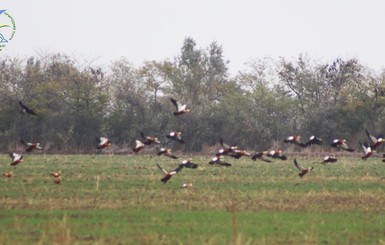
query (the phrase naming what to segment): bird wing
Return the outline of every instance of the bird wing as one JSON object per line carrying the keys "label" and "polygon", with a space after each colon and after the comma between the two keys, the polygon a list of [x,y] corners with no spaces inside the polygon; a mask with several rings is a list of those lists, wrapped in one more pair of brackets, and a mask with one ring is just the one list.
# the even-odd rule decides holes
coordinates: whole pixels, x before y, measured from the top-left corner
{"label": "bird wing", "polygon": [[145,140],[146,140],[146,138],[143,132],[140,132],[141,137]]}
{"label": "bird wing", "polygon": [[302,171],[303,169],[303,167],[299,165],[299,164],[295,158],[294,160],[294,164],[297,168],[298,170]]}
{"label": "bird wing", "polygon": [[188,161],[187,163],[181,165],[184,165],[184,167],[195,169],[198,167],[198,164]]}
{"label": "bird wing", "polygon": [[376,143],[377,142],[377,138],[374,136],[370,134],[368,130],[365,130],[367,135],[372,143]]}
{"label": "bird wing", "polygon": [[135,148],[143,147],[144,145],[141,141],[137,140],[135,142]]}
{"label": "bird wing", "polygon": [[230,147],[230,146],[225,143],[224,144],[223,138],[220,138],[220,142],[221,146],[227,149],[231,148]]}
{"label": "bird wing", "polygon": [[368,153],[370,148],[366,146],[366,145],[361,143],[360,141],[359,143],[365,154],[367,154]]}
{"label": "bird wing", "polygon": [[21,145],[22,144],[26,147],[28,147],[30,145],[22,139],[20,141]]}
{"label": "bird wing", "polygon": [[182,104],[174,99],[172,98],[170,98],[170,99],[175,106],[178,112],[179,110],[180,112],[182,105]]}
{"label": "bird wing", "polygon": [[23,103],[20,99],[19,104],[21,107],[22,108],[26,110],[30,110],[31,109],[24,104]]}
{"label": "bird wing", "polygon": [[99,140],[99,144],[102,145],[106,144],[108,141],[108,139],[104,137],[100,137]]}
{"label": "bird wing", "polygon": [[165,174],[168,174],[168,171],[167,171],[158,164],[157,163],[157,167]]}

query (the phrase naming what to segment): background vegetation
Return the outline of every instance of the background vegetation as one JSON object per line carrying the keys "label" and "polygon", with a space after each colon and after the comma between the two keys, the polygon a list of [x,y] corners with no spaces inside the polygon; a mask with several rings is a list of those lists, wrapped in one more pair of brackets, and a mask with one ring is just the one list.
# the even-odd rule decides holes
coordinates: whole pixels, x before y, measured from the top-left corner
{"label": "background vegetation", "polygon": [[[127,149],[131,141],[139,136],[139,131],[163,137],[170,129],[183,131],[186,143],[182,149],[186,151],[201,151],[202,147],[214,145],[221,136],[228,142],[235,142],[245,147],[262,150],[273,146],[288,135],[299,134],[305,137],[315,134],[327,141],[337,137],[347,138],[355,141],[363,137],[365,127],[375,134],[381,132],[385,126],[385,73],[376,74],[355,59],[344,60],[337,58],[329,64],[316,61],[304,55],[292,60],[284,59],[272,60],[268,58],[250,61],[248,69],[230,77],[228,70],[228,61],[224,58],[222,46],[213,41],[207,48],[199,48],[194,40],[188,36],[184,41],[179,55],[172,60],[142,62],[141,66],[135,67],[125,58],[112,62],[110,67],[95,67],[91,64],[83,64],[64,54],[55,54],[28,58],[0,57],[0,151],[9,151],[19,147],[20,138],[30,141],[40,141],[48,152],[86,152],[95,148],[95,137],[103,135],[111,138],[116,147],[115,151]],[[175,119],[171,113],[174,109],[168,97],[173,97],[189,105],[193,111],[189,114]],[[36,109],[40,116],[35,118],[17,113],[19,100]]]}

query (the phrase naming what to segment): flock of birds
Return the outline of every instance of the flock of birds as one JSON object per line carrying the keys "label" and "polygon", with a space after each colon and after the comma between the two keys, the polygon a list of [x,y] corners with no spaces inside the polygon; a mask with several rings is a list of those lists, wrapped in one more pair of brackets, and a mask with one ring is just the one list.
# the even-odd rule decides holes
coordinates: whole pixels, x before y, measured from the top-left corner
{"label": "flock of birds", "polygon": [[[241,149],[235,144],[226,144],[221,137],[219,140],[220,147],[213,158],[208,163],[211,165],[230,167],[232,164],[224,160],[224,156],[230,157],[236,159],[243,157],[250,157],[253,161],[260,160],[269,163],[274,159],[279,159],[284,161],[288,159],[286,155],[284,155],[282,150],[273,150],[258,152],[251,154],[247,150]],[[385,139],[381,136],[377,137],[373,135],[367,130],[365,130],[370,143],[359,143],[364,153],[363,159],[365,160],[373,155],[377,147],[384,143]],[[166,184],[173,176],[177,174],[184,168],[196,169],[199,166],[190,159],[188,160],[183,160],[175,169],[168,171],[158,164],[156,165],[163,174],[161,181]],[[290,144],[294,144],[302,148],[309,147],[313,145],[323,145],[323,140],[313,135],[305,142],[301,142],[301,136],[297,135],[292,135],[283,140],[284,143]],[[156,136],[149,136],[141,132],[141,139],[136,139],[132,147],[133,152],[138,153],[147,146],[162,144]],[[176,109],[173,114],[176,118],[191,111],[187,106],[172,98],[170,99]],[[349,152],[356,151],[348,145],[346,139],[334,139],[330,146]],[[22,138],[21,142],[24,146],[27,153],[37,150],[43,150],[39,142],[25,142]],[[174,159],[178,159],[178,157],[172,153],[172,149],[167,147],[156,147],[158,156],[165,156]],[[299,164],[298,160],[294,157],[294,166],[298,169],[298,174],[301,178],[306,174],[314,169],[314,167],[305,167]],[[110,146],[112,143],[110,139],[106,137],[98,137],[97,150],[100,151]],[[169,139],[183,144],[182,132],[176,131],[172,131],[165,136]],[[12,159],[10,166],[15,166],[23,161],[23,154],[12,152],[8,154]],[[30,108],[21,101],[18,102],[21,108],[20,113],[38,116],[34,109]],[[53,178],[53,182],[57,184],[61,183],[61,171],[49,173]],[[329,155],[323,158],[322,164],[337,162],[337,158]],[[4,172],[2,176],[9,177],[13,176],[13,172]],[[183,183],[182,188],[192,187],[192,183]],[[383,154],[383,162],[385,162],[385,154]]]}

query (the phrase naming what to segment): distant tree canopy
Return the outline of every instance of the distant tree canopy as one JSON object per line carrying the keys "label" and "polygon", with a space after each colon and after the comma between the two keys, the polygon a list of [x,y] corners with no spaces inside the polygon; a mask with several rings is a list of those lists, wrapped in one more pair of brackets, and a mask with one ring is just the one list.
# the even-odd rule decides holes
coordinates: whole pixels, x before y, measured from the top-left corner
{"label": "distant tree canopy", "polygon": [[[338,57],[330,64],[319,63],[302,54],[295,60],[280,59],[275,61],[266,58],[250,62],[247,69],[232,77],[228,73],[228,61],[224,58],[222,46],[214,42],[204,49],[198,48],[194,40],[188,36],[184,41],[179,55],[172,60],[156,61],[146,61],[139,67],[134,67],[126,58],[112,62],[110,67],[97,67],[81,64],[67,55],[61,54],[48,55],[44,57],[32,57],[26,60],[20,58],[0,57],[0,150],[4,152],[15,149],[21,139],[41,142],[50,152],[86,152],[95,148],[95,137],[108,136],[118,147],[125,148],[143,132],[164,138],[169,131],[176,130],[183,132],[186,144],[176,146],[186,151],[200,151],[204,145],[216,145],[220,137],[249,149],[265,150],[282,141],[287,135],[299,134],[305,137],[316,135],[327,141],[339,137],[355,140],[365,137],[363,129],[367,128],[374,133],[381,133],[385,128],[385,70],[380,74],[375,74],[354,59],[344,60]],[[170,96],[190,106],[191,113],[178,117],[173,116],[174,107],[170,101]],[[38,117],[19,114],[19,99],[37,111]]]}

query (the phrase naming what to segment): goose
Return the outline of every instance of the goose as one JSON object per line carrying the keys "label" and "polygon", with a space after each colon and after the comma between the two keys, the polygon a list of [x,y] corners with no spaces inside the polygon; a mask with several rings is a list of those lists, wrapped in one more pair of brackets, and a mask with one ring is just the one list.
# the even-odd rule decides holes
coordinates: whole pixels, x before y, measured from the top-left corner
{"label": "goose", "polygon": [[196,169],[198,166],[198,164],[191,162],[191,159],[187,160],[183,160],[180,164],[179,166],[180,166],[188,168]]}
{"label": "goose", "polygon": [[322,139],[317,137],[313,135],[309,138],[309,140],[304,144],[307,146],[314,145],[312,144],[322,145],[323,143]]}
{"label": "goose", "polygon": [[9,155],[12,159],[11,166],[15,166],[21,162],[23,161],[23,156],[21,154],[13,153],[9,153]]}
{"label": "goose", "polygon": [[175,116],[177,116],[190,112],[190,109],[185,108],[187,107],[186,104],[183,104],[176,100],[172,98],[170,98],[171,102],[175,105],[176,109],[176,111],[172,114]]}
{"label": "goose", "polygon": [[313,170],[314,169],[313,167],[305,168],[300,165],[299,164],[295,158],[294,160],[294,164],[299,171],[299,174],[298,174],[301,178],[307,173]]}
{"label": "goose", "polygon": [[13,172],[3,172],[2,176],[3,175],[5,177],[9,178],[13,176]]}
{"label": "goose", "polygon": [[337,162],[337,158],[329,156],[325,156],[323,160],[322,164],[331,163]]}
{"label": "goose", "polygon": [[331,145],[333,147],[338,147],[346,151],[350,152],[354,152],[355,150],[349,147],[347,144],[345,139],[334,139]]}
{"label": "goose", "polygon": [[267,156],[271,157],[272,158],[277,158],[283,160],[287,160],[287,156],[283,154],[282,150],[272,150],[268,152],[267,151]]}
{"label": "goose", "polygon": [[232,164],[225,161],[221,160],[221,156],[217,156],[213,158],[212,158],[210,162],[209,163],[209,164],[214,165],[218,165],[228,167],[232,166],[230,165]]}
{"label": "goose", "polygon": [[373,153],[373,152],[370,145],[367,143],[366,142],[364,143],[359,142],[359,144],[363,150],[365,155],[361,158],[364,160],[365,160],[370,157]]}
{"label": "goose", "polygon": [[159,156],[163,155],[174,159],[178,159],[178,157],[174,155],[170,154],[172,153],[172,150],[169,148],[161,147],[163,148],[159,148],[157,154]]}
{"label": "goose", "polygon": [[142,138],[144,139],[143,144],[148,145],[155,144],[159,144],[161,143],[158,139],[157,137],[147,136],[146,137],[142,131],[141,134],[140,132]]}
{"label": "goose", "polygon": [[60,177],[61,176],[61,172],[59,171],[57,172],[52,172],[51,171],[50,176],[56,177]]}
{"label": "goose", "polygon": [[237,150],[238,148],[236,144],[234,144],[230,146],[228,144],[224,143],[223,138],[220,138],[220,143],[221,147],[216,154],[217,156],[226,155],[231,152]]}
{"label": "goose", "polygon": [[302,147],[306,147],[307,146],[306,144],[301,142],[301,136],[297,135],[292,135],[294,136],[290,136],[285,139],[284,138],[284,143],[289,143],[296,144]]}
{"label": "goose", "polygon": [[135,140],[135,143],[133,147],[133,151],[136,153],[137,153],[142,150],[145,146],[145,144],[139,140]]}
{"label": "goose", "polygon": [[38,114],[32,109],[27,106],[26,106],[20,99],[19,104],[21,108],[21,111],[19,111],[23,114],[27,114],[26,113],[31,115],[38,116]]}
{"label": "goose", "polygon": [[234,150],[228,153],[227,156],[228,156],[238,159],[242,157],[243,156],[251,156],[251,154],[245,150],[241,150],[235,149],[237,150]]}
{"label": "goose", "polygon": [[56,184],[60,184],[61,182],[61,178],[59,175],[58,177],[54,177],[53,180],[54,183]]}
{"label": "goose", "polygon": [[178,142],[183,144],[184,142],[184,141],[181,136],[182,133],[180,132],[173,131],[171,132],[170,133],[166,135],[166,137],[173,140],[178,141]]}
{"label": "goose", "polygon": [[366,133],[371,142],[370,146],[372,150],[374,150],[385,141],[384,140],[383,138],[379,136],[380,137],[376,137],[370,134],[368,130],[365,130]]}
{"label": "goose", "polygon": [[44,149],[40,146],[40,143],[36,142],[37,143],[33,143],[25,142],[23,139],[19,142],[25,146],[25,150],[26,152],[30,152],[34,150],[35,149],[40,150]]}
{"label": "goose", "polygon": [[105,137],[99,137],[101,138],[97,138],[98,142],[98,144],[97,149],[100,150],[105,148],[111,145],[112,142],[107,138]]}
{"label": "goose", "polygon": [[250,158],[255,161],[258,159],[259,159],[265,162],[271,163],[272,161],[268,159],[263,157],[265,155],[267,155],[267,151],[263,151],[265,152],[257,152]]}
{"label": "goose", "polygon": [[165,174],[163,178],[160,180],[164,183],[167,183],[171,178],[171,177],[179,172],[183,169],[183,166],[180,166],[180,165],[175,169],[171,171],[168,171],[163,168],[158,164],[157,163],[157,167]]}
{"label": "goose", "polygon": [[191,182],[185,182],[187,183],[183,183],[181,187],[182,188],[191,188],[193,186]]}

